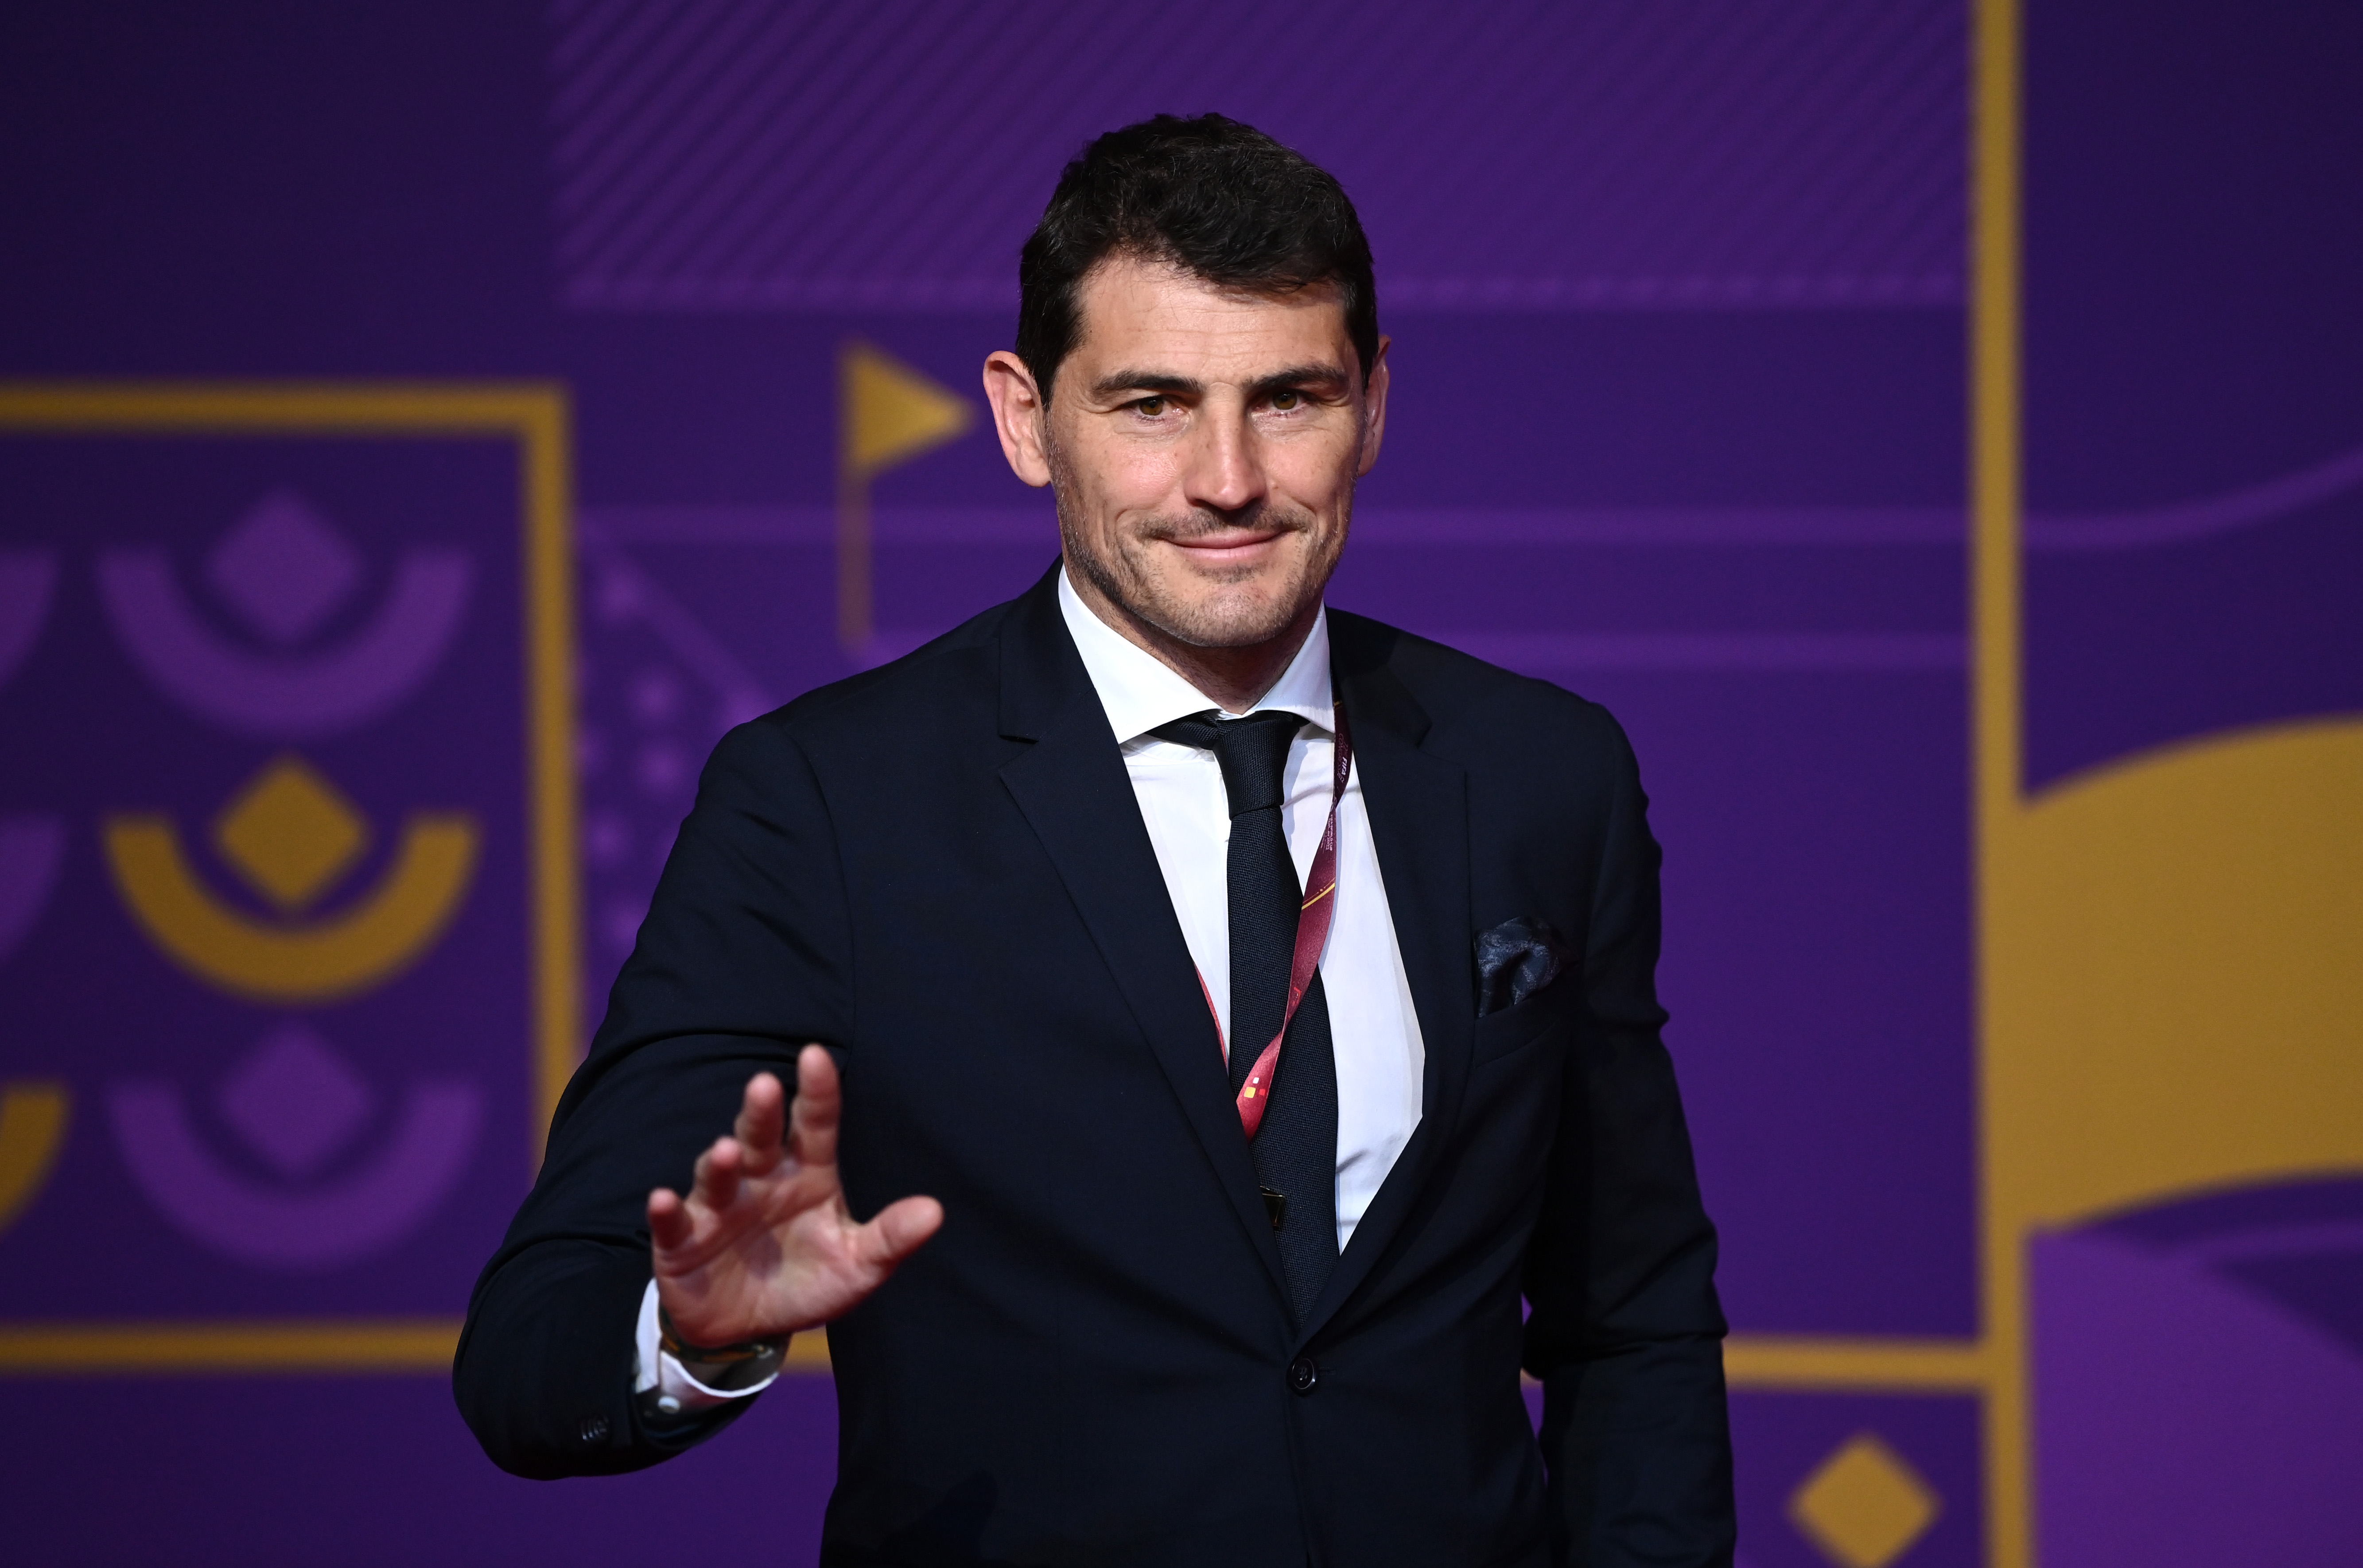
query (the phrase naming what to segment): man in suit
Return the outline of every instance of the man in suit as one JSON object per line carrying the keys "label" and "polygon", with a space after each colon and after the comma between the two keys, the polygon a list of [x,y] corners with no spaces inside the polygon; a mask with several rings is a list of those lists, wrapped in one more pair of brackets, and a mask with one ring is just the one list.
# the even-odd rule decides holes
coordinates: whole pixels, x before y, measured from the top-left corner
{"label": "man in suit", "polygon": [[[1631,752],[1613,719],[1582,699],[1323,604],[1359,480],[1379,456],[1390,380],[1366,241],[1342,189],[1313,164],[1234,121],[1162,117],[1100,138],[1068,170],[1022,259],[1018,348],[988,359],[984,383],[1012,468],[1057,497],[1063,558],[1037,586],[908,657],[738,728],[716,749],[594,1047],[558,1110],[541,1177],[477,1287],[455,1373],[460,1405],[493,1458],[519,1474],[587,1474],[647,1466],[715,1434],[776,1373],[787,1335],[826,1323],[841,1410],[840,1460],[822,1552],[828,1564],[1727,1564],[1733,1518],[1714,1257],[1654,993],[1659,863]],[[1519,1391],[1521,1364],[1545,1386],[1539,1444]],[[762,1498],[714,1501],[760,1532]]]}

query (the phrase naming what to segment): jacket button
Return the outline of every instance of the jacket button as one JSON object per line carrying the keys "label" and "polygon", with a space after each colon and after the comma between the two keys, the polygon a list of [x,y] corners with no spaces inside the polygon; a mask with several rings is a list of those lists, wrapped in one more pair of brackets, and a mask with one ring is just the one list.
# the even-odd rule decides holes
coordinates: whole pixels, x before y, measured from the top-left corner
{"label": "jacket button", "polygon": [[581,1441],[587,1444],[595,1444],[604,1441],[608,1436],[611,1429],[609,1420],[603,1415],[594,1415],[582,1418],[578,1429]]}
{"label": "jacket button", "polygon": [[1316,1388],[1319,1375],[1317,1365],[1310,1357],[1300,1356],[1292,1362],[1287,1368],[1288,1384],[1292,1392],[1299,1396],[1308,1396]]}

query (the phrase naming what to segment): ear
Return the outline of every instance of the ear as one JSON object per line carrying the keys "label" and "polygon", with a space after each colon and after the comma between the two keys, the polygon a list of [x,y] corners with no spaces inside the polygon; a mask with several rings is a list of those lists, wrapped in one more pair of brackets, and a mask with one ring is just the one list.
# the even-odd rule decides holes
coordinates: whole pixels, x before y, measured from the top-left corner
{"label": "ear", "polygon": [[1381,335],[1375,359],[1366,383],[1362,416],[1361,447],[1356,477],[1366,476],[1376,464],[1383,438],[1388,392],[1391,377],[1388,357],[1392,338]]}
{"label": "ear", "polygon": [[1032,372],[1015,353],[1004,350],[991,353],[982,369],[983,388],[1006,459],[1016,476],[1027,485],[1037,488],[1049,484],[1051,477],[1043,423],[1048,413]]}

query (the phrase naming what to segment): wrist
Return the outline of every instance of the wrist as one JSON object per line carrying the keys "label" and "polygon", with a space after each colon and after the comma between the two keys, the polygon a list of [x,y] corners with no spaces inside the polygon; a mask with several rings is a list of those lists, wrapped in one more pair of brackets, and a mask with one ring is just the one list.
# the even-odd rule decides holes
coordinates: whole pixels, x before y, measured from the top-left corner
{"label": "wrist", "polygon": [[678,1361],[697,1383],[724,1393],[749,1387],[776,1375],[782,1367],[791,1335],[787,1333],[748,1339],[719,1345],[702,1344],[680,1332],[668,1310],[660,1303],[658,1310],[660,1349]]}

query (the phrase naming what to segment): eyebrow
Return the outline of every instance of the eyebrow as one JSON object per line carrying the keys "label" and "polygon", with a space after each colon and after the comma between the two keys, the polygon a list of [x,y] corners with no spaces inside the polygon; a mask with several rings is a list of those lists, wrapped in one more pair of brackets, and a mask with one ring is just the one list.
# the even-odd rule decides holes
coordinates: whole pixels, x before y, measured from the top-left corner
{"label": "eyebrow", "polygon": [[1094,398],[1103,398],[1126,392],[1161,392],[1187,395],[1204,393],[1204,385],[1195,380],[1177,375],[1147,371],[1124,370],[1102,378],[1093,383],[1091,390]]}
{"label": "eyebrow", "polygon": [[[1095,399],[1129,392],[1192,396],[1204,394],[1204,383],[1192,378],[1147,370],[1122,370],[1093,382],[1091,392]],[[1247,387],[1250,397],[1312,384],[1345,382],[1348,373],[1337,364],[1313,362],[1292,366],[1259,378]]]}

